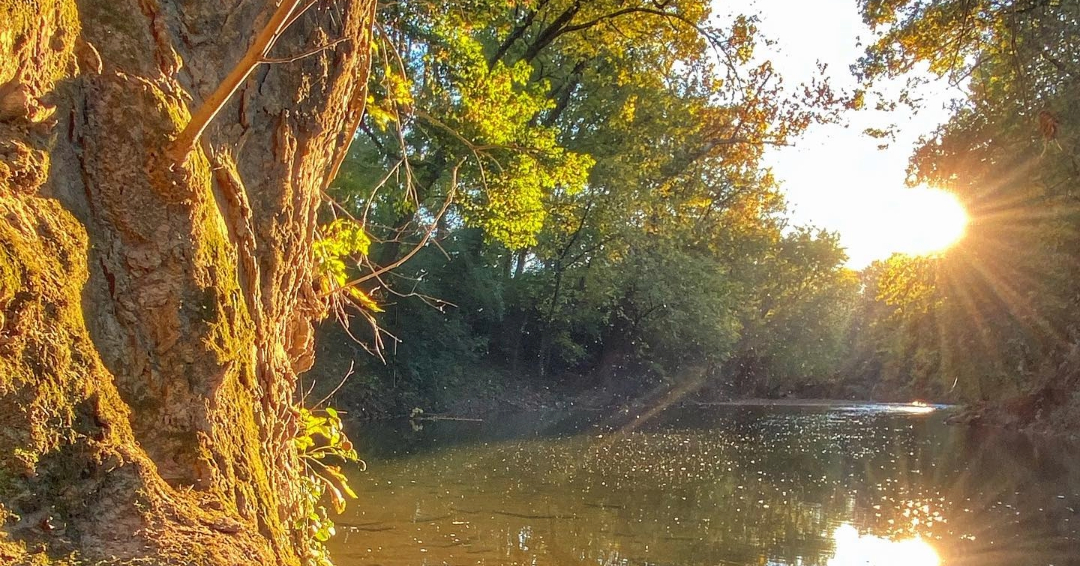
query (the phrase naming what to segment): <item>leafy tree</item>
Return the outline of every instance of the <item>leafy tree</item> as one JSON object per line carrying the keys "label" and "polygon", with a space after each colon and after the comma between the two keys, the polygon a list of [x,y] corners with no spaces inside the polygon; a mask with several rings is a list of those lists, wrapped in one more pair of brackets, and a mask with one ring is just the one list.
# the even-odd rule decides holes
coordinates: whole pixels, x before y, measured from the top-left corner
{"label": "leafy tree", "polygon": [[739,343],[725,369],[725,378],[738,388],[766,394],[816,383],[826,383],[836,380],[846,348],[846,334],[858,289],[855,274],[843,266],[847,259],[835,234],[801,227],[778,237],[774,244],[743,266],[741,307],[739,313],[741,330]]}
{"label": "leafy tree", "polygon": [[[661,289],[688,288],[694,275],[718,282],[693,298],[708,306],[692,314],[717,313],[716,325],[730,329],[731,316],[716,311],[730,300],[721,263],[727,245],[745,235],[778,231],[776,216],[783,206],[770,175],[758,166],[764,145],[783,142],[814,120],[826,117],[837,102],[825,83],[789,96],[769,63],[751,63],[757,32],[753,18],[738,17],[722,28],[709,23],[708,3],[696,0],[661,3],[545,0],[537,2],[470,1],[467,10],[426,2],[396,3],[385,8],[372,108],[333,192],[350,214],[367,220],[374,241],[368,263],[393,264],[437,225],[437,238],[456,239],[465,227],[480,229],[480,248],[469,254],[502,273],[493,294],[506,300],[499,324],[475,332],[490,332],[489,351],[517,369],[527,357],[540,360],[536,371],[544,376],[553,364],[561,371],[583,371],[600,364],[610,326],[632,315],[621,301],[652,300]],[[433,295],[456,303],[473,292],[450,285]],[[394,281],[381,280],[366,290],[390,298]],[[387,178],[368,164],[381,163],[396,173]],[[720,340],[731,334],[698,321]],[[669,356],[674,340],[663,348],[639,349]],[[668,329],[691,343],[688,328]],[[452,196],[456,199],[443,217],[437,214]],[[657,304],[681,305],[674,296]]]}
{"label": "leafy tree", "polygon": [[1077,334],[1077,260],[1080,255],[1075,196],[1080,177],[1077,136],[1080,112],[1074,93],[1080,84],[1079,44],[1071,39],[1080,27],[1080,6],[1070,2],[982,1],[891,2],[869,1],[861,4],[866,19],[879,33],[859,67],[866,80],[905,73],[921,65],[965,88],[952,120],[922,142],[911,160],[911,181],[947,187],[963,199],[974,218],[964,241],[941,260],[935,284],[945,303],[933,312],[944,334],[936,349],[946,381],[956,381],[963,392],[991,399],[1029,390],[1059,406],[1072,386],[1072,353]]}
{"label": "leafy tree", "polygon": [[898,397],[941,398],[951,383],[943,383],[945,372],[941,358],[941,341],[945,334],[940,319],[946,306],[939,280],[940,260],[896,254],[886,260],[873,262],[861,274],[863,290],[851,330],[852,349],[850,362],[845,369],[856,380],[861,380],[871,385],[871,392]]}

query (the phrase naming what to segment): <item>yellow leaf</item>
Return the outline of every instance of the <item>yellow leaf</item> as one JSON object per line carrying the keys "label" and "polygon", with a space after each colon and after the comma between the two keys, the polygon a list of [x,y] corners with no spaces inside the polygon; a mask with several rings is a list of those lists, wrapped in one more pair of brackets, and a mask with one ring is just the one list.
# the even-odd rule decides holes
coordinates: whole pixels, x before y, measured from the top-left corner
{"label": "yellow leaf", "polygon": [[348,288],[348,292],[351,297],[359,303],[359,305],[368,310],[374,312],[385,312],[378,305],[377,303],[361,290],[354,286]]}

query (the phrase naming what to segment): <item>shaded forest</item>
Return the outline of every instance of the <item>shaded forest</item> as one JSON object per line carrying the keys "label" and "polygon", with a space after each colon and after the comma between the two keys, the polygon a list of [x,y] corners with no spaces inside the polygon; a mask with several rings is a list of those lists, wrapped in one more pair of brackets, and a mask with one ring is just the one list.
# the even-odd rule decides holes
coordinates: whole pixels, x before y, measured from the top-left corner
{"label": "shaded forest", "polygon": [[[474,3],[454,9],[422,3],[394,5],[381,11],[382,64],[375,72],[373,106],[333,188],[337,217],[361,218],[373,242],[358,271],[409,261],[360,285],[378,306],[381,347],[374,358],[362,353],[376,343],[370,327],[324,325],[317,376],[332,381],[358,363],[338,398],[372,416],[407,413],[412,407],[456,408],[462,398],[489,398],[512,406],[529,391],[598,391],[628,397],[689,384],[707,399],[747,396],[833,397],[909,401],[914,399],[982,404],[1009,400],[1008,422],[1041,420],[1070,402],[1076,353],[1076,240],[1073,189],[1080,180],[1076,130],[1077,5],[1065,2],[862,2],[859,9],[877,36],[852,68],[863,88],[835,93],[825,76],[809,85],[786,85],[760,53],[765,43],[752,16],[715,24],[705,2],[646,4],[552,2]],[[893,256],[854,272],[835,234],[790,223],[784,198],[762,157],[768,145],[792,143],[807,128],[873,105],[901,116],[919,109],[917,80],[891,100],[876,90],[878,83],[926,70],[958,86],[952,118],[913,147],[908,183],[950,190],[965,205],[971,219],[965,238],[946,252],[929,257]]]}

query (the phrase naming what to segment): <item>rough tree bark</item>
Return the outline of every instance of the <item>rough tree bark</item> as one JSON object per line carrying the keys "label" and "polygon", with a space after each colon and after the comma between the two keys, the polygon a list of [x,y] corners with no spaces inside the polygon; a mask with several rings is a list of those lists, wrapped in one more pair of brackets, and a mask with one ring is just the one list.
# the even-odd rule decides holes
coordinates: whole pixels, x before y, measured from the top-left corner
{"label": "rough tree bark", "polygon": [[[313,353],[311,322],[325,309],[313,285],[311,246],[323,184],[335,152],[365,101],[374,0],[320,0],[288,29],[273,51],[282,62],[259,66],[209,126],[196,151],[183,163],[170,156],[169,143],[242,55],[275,8],[272,0],[0,0],[0,563],[66,560],[200,564],[296,564],[308,561],[310,540],[297,480],[303,469],[294,449],[296,375],[310,367]],[[291,62],[288,58],[324,45],[330,47]]]}

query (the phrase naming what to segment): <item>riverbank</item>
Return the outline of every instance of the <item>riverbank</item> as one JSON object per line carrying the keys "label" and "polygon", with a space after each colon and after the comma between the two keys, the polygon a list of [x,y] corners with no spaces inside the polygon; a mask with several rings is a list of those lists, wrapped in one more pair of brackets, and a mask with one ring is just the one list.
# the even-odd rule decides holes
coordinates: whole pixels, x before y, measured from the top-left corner
{"label": "riverbank", "polygon": [[775,396],[764,396],[715,387],[700,380],[691,379],[606,385],[590,375],[564,375],[541,381],[491,365],[477,365],[467,370],[467,378],[448,380],[435,387],[419,388],[412,384],[386,377],[368,367],[369,361],[349,359],[339,347],[325,349],[313,373],[318,378],[311,388],[309,399],[321,400],[332,392],[328,403],[359,421],[376,421],[410,416],[419,408],[427,417],[433,415],[471,419],[489,419],[501,414],[557,410],[586,410],[639,413],[682,404],[698,406],[723,405],[796,406],[824,406],[842,404],[890,403],[903,404],[921,400],[899,391],[871,394],[843,384],[786,390]]}
{"label": "riverbank", "polygon": [[756,403],[764,405],[854,403],[940,403],[959,407],[949,420],[954,424],[1002,428],[1071,437],[1080,436],[1080,397],[1063,385],[1070,380],[1052,380],[1053,385],[1005,400],[966,404],[963,399],[924,397],[902,384],[838,378],[832,381],[812,381],[773,389],[763,396],[760,388],[743,390],[715,379],[695,379],[690,371],[681,379],[626,380],[607,383],[596,376],[572,374],[536,377],[523,370],[516,373],[494,363],[457,363],[425,375],[424,379],[409,378],[392,363],[384,366],[360,346],[336,338],[318,341],[317,364],[302,385],[311,405],[329,395],[328,403],[362,422],[405,417],[420,408],[425,415],[441,415],[462,418],[488,418],[507,413],[570,409],[639,412],[676,404],[714,405]]}

